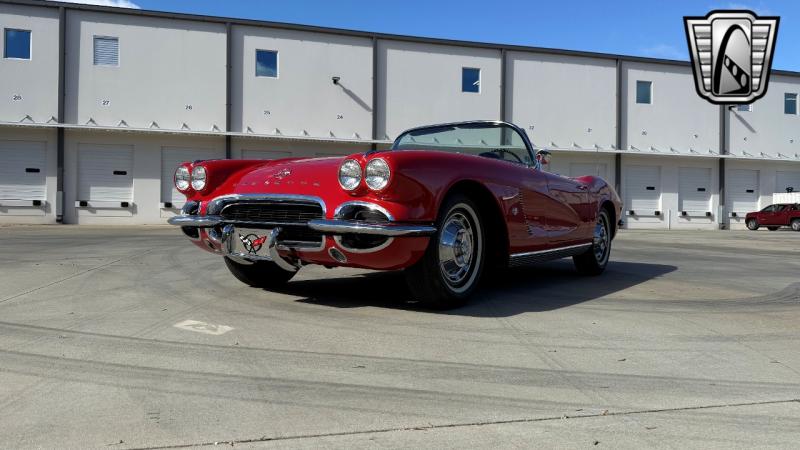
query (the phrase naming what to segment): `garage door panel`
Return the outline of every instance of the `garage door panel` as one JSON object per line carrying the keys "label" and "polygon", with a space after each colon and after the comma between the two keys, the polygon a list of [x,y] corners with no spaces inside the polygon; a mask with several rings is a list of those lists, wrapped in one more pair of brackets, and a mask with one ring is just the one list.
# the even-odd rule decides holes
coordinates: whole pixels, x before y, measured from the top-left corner
{"label": "garage door panel", "polygon": [[707,212],[711,211],[711,182],[712,172],[710,168],[703,168],[681,167],[679,170],[679,209],[682,211]]}
{"label": "garage door panel", "polygon": [[46,143],[42,142],[18,141],[0,141],[0,200],[46,200]]}
{"label": "garage door panel", "polygon": [[726,203],[731,212],[744,213],[758,210],[760,193],[759,190],[759,173],[757,170],[743,169],[733,169],[728,172],[726,192]]}
{"label": "garage door panel", "polygon": [[85,201],[108,202],[131,202],[133,197],[133,147],[122,145],[84,145],[79,146],[78,200]]}
{"label": "garage door panel", "polygon": [[570,163],[570,177],[576,177],[588,175],[597,176],[607,181],[607,164],[603,163]]}
{"label": "garage door panel", "polygon": [[161,202],[171,202],[174,206],[179,207],[185,202],[185,196],[177,190],[174,185],[174,172],[178,165],[184,162],[191,161],[214,159],[223,159],[225,155],[224,150],[210,149],[200,149],[180,147],[162,147],[161,180]]}
{"label": "garage door panel", "polygon": [[625,201],[627,210],[640,211],[647,214],[660,210],[661,189],[660,170],[660,166],[628,166],[626,171],[625,182]]}
{"label": "garage door panel", "polygon": [[775,192],[780,193],[788,192],[787,188],[794,192],[800,192],[800,171],[777,171],[776,176],[776,188]]}

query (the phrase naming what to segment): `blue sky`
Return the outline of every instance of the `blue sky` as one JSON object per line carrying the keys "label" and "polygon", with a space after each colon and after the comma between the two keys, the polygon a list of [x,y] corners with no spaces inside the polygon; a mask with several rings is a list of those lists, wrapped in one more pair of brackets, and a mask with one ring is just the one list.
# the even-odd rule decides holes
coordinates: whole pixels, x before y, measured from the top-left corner
{"label": "blue sky", "polygon": [[689,60],[682,19],[683,15],[704,15],[711,9],[750,9],[761,15],[779,15],[781,21],[773,68],[800,71],[800,2],[791,0],[775,1],[756,0],[731,2],[694,0],[654,1],[638,0],[566,1],[507,0],[500,2],[469,0],[394,0],[300,0],[284,1],[262,0],[71,0],[83,3],[119,4],[147,9],[295,23],[399,34],[568,49]]}

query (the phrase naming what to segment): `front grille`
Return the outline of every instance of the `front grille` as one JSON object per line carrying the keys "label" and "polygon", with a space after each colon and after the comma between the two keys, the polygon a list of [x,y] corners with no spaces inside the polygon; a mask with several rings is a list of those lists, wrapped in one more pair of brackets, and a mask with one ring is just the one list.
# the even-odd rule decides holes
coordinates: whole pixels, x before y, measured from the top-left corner
{"label": "front grille", "polygon": [[260,202],[236,203],[225,205],[220,214],[225,222],[236,224],[244,224],[242,226],[271,228],[279,225],[282,230],[278,238],[278,242],[289,246],[320,246],[323,241],[323,234],[307,227],[308,220],[324,218],[322,205],[316,203],[308,202],[281,202],[259,201]]}
{"label": "front grille", "polygon": [[223,208],[221,215],[223,219],[234,223],[239,222],[253,222],[269,224],[305,224],[310,220],[323,218],[323,213],[321,205],[313,203],[263,202],[257,203],[242,203],[230,204]]}

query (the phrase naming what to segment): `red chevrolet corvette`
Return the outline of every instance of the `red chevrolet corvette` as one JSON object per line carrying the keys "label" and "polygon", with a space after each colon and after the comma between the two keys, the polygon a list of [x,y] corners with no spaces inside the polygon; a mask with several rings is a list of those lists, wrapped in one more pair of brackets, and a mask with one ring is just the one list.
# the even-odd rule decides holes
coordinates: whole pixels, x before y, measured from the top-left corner
{"label": "red chevrolet corvette", "polygon": [[175,172],[175,186],[188,197],[181,215],[169,219],[201,249],[221,254],[232,274],[247,285],[269,288],[288,282],[303,265],[343,266],[385,270],[404,269],[413,297],[431,308],[452,308],[463,304],[479,283],[481,276],[492,269],[572,256],[579,273],[600,274],[607,264],[621,209],[619,196],[604,180],[591,176],[568,178],[542,171],[525,131],[512,124],[495,121],[478,121],[421,127],[409,130],[398,136],[391,149],[330,158],[297,158],[266,161],[244,160],[212,160],[181,164]]}

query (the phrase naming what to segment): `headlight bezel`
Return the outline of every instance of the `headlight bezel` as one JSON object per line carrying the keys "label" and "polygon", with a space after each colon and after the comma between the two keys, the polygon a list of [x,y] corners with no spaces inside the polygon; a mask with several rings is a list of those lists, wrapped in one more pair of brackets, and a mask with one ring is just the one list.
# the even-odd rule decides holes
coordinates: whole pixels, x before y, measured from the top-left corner
{"label": "headlight bezel", "polygon": [[191,173],[191,186],[194,190],[199,192],[204,190],[208,184],[208,171],[203,165],[193,166]]}
{"label": "headlight bezel", "polygon": [[[364,170],[364,181],[368,188],[374,191],[380,191],[386,188],[390,184],[392,172],[390,166],[386,160],[382,158],[372,158],[367,164]],[[381,181],[374,183],[376,179]],[[372,178],[373,182],[370,181]]]}
{"label": "headlight bezel", "polygon": [[[360,187],[364,178],[363,168],[357,160],[350,158],[346,159],[340,164],[337,175],[337,179],[341,188],[347,191],[354,191]],[[353,181],[349,183],[343,182],[343,176],[352,179]],[[343,173],[346,169],[349,173],[346,175]]]}
{"label": "headlight bezel", "polygon": [[[191,172],[186,165],[179,165],[176,169],[173,175],[173,179],[175,187],[180,191],[184,192],[188,191],[191,187]],[[186,184],[179,184],[184,183]]]}

